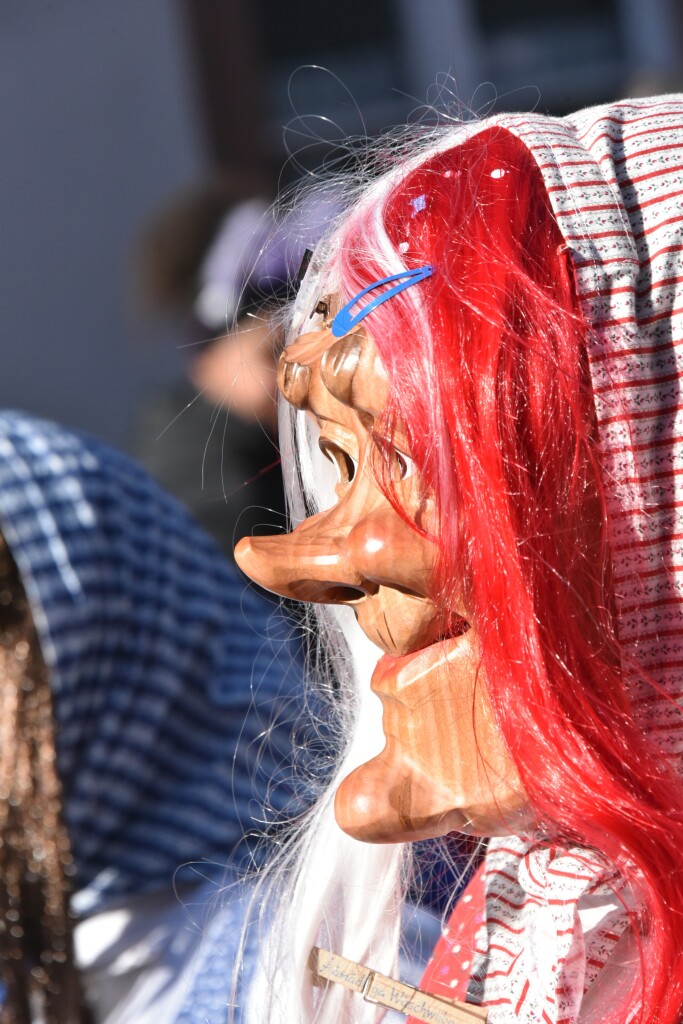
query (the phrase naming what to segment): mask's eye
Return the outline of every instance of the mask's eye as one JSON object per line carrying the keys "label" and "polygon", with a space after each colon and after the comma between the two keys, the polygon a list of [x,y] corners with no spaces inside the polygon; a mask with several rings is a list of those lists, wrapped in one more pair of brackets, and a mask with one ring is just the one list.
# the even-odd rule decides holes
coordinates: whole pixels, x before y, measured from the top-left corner
{"label": "mask's eye", "polygon": [[321,438],[319,441],[319,446],[324,455],[335,465],[338,473],[338,482],[342,484],[348,484],[352,482],[355,477],[357,469],[357,464],[350,454],[340,447],[327,439]]}
{"label": "mask's eye", "polygon": [[397,480],[403,480],[412,476],[415,470],[415,466],[412,458],[402,451],[394,446],[390,441],[383,437],[375,436],[374,440],[384,466],[390,473],[392,479]]}
{"label": "mask's eye", "polygon": [[393,456],[394,464],[397,470],[398,477],[403,480],[413,475],[414,469],[414,462],[409,456],[398,449],[393,448]]}

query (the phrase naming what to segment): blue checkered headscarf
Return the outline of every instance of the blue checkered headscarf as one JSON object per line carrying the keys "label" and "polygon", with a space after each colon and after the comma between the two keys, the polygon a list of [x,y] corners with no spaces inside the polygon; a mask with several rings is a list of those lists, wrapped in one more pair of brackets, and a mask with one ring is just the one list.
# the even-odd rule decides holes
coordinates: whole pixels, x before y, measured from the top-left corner
{"label": "blue checkered headscarf", "polygon": [[181,864],[200,861],[202,874],[219,875],[226,865],[250,851],[252,841],[244,835],[292,800],[287,777],[291,722],[296,718],[302,673],[297,648],[278,610],[250,589],[185,511],[133,462],[94,439],[15,412],[0,414],[0,526],[16,560],[31,606],[50,674],[56,727],[57,766],[63,789],[63,810],[76,862],[76,909],[88,913],[128,894],[168,887]]}

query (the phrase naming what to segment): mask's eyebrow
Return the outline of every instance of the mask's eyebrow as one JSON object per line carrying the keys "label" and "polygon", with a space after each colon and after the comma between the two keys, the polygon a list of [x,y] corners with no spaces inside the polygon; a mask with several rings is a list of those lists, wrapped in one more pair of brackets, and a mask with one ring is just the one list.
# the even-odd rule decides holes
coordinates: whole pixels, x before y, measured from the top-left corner
{"label": "mask's eyebrow", "polygon": [[373,418],[379,416],[386,406],[389,390],[388,378],[374,345],[368,335],[358,332],[342,338],[320,352],[317,346],[309,345],[302,346],[299,353],[293,345],[282,354],[278,368],[278,384],[285,399],[298,409],[312,409],[310,393],[314,374],[318,369],[319,378],[327,392],[339,402],[353,409],[361,415],[366,414]]}
{"label": "mask's eyebrow", "polygon": [[308,407],[308,403],[311,375],[311,365],[288,360],[286,360],[286,350],[279,359],[277,376],[279,389],[286,400],[297,409],[304,409]]}
{"label": "mask's eyebrow", "polygon": [[[342,403],[349,406],[354,404],[354,380],[361,360],[362,344],[359,336],[351,335],[342,339],[323,352],[320,362],[320,376],[327,391],[336,399]],[[281,357],[278,369],[278,384],[283,395],[288,402],[297,408],[310,408],[310,391],[313,363],[288,359],[286,350]]]}
{"label": "mask's eyebrow", "polygon": [[318,365],[330,342],[329,332],[317,331],[301,335],[282,352],[278,365],[278,386],[285,399],[298,409],[308,408],[308,397],[313,367]]}
{"label": "mask's eyebrow", "polygon": [[362,349],[361,340],[358,335],[348,335],[335,343],[325,352],[321,360],[320,369],[322,379],[328,391],[337,399],[345,405],[353,405],[353,384],[360,362]]}
{"label": "mask's eyebrow", "polygon": [[369,336],[360,331],[344,337],[331,346],[321,359],[320,370],[323,382],[329,391],[337,400],[355,410],[361,417],[365,414],[375,419],[382,413],[386,406],[389,393],[389,380],[376,348]]}

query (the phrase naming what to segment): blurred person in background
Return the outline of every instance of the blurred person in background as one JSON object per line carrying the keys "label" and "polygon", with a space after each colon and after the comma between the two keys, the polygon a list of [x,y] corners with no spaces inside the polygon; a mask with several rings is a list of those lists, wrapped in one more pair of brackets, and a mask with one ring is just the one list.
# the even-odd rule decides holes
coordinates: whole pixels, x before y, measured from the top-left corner
{"label": "blurred person in background", "polygon": [[[137,465],[93,438],[15,412],[0,414],[0,1000],[0,1020],[14,1024],[129,1024],[226,1021],[231,972],[245,913],[240,869],[256,869],[270,840],[279,841],[279,817],[296,817],[302,806],[290,781],[292,722],[301,709],[299,649],[278,611],[250,589],[188,514]],[[190,981],[215,914],[222,920],[222,961],[214,963],[218,982],[188,1002]]]}
{"label": "blurred person in background", "polygon": [[284,503],[276,438],[276,360],[284,343],[278,312],[291,293],[305,250],[313,245],[339,210],[336,197],[323,195],[294,213],[276,212],[263,193],[250,191],[237,179],[220,179],[207,182],[168,202],[150,221],[141,238],[139,259],[141,296],[149,306],[180,318],[186,338],[186,378],[150,397],[140,411],[132,440],[132,451],[164,486],[181,499],[231,558],[235,542],[243,536],[284,528]]}

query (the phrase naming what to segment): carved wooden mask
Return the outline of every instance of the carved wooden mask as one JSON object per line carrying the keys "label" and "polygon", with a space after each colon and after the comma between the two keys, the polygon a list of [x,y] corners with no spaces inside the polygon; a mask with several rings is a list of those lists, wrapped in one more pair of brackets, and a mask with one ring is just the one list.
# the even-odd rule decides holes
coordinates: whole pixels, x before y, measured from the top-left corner
{"label": "carved wooden mask", "polygon": [[[279,367],[279,387],[286,400],[315,418],[320,428],[320,447],[338,467],[337,504],[303,522],[291,534],[243,539],[234,553],[242,569],[262,586],[284,596],[304,601],[350,604],[364,633],[385,652],[375,668],[370,686],[382,702],[385,746],[381,753],[352,772],[338,788],[334,810],[340,827],[356,838],[373,842],[406,841],[436,836],[455,830],[484,835],[518,832],[528,818],[527,802],[517,773],[492,714],[480,662],[477,628],[464,607],[455,609],[463,624],[462,632],[443,640],[443,609],[438,609],[430,583],[436,552],[426,535],[435,505],[413,467],[406,437],[399,424],[390,441],[381,437],[381,420],[390,384],[371,337],[361,329],[336,340],[325,321],[322,328],[302,335],[284,351]],[[395,506],[396,497],[408,516],[402,517]],[[388,495],[387,473],[391,479],[392,501]]]}

